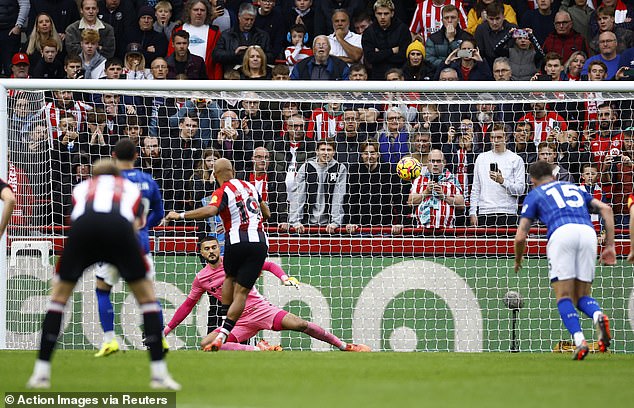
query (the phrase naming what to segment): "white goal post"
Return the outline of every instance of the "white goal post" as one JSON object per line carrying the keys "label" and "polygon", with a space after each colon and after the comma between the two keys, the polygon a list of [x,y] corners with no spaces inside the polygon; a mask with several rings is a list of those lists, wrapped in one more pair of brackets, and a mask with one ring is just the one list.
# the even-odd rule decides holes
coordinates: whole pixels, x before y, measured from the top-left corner
{"label": "white goal post", "polygon": [[[289,170],[298,173],[302,163],[295,152],[280,151],[286,132],[287,107],[290,101],[315,141],[323,135],[334,136],[346,131],[345,111],[358,109],[376,112],[374,120],[354,116],[365,141],[377,139],[388,130],[387,112],[400,113],[409,150],[419,139],[442,149],[449,170],[460,166],[450,161],[463,125],[478,128],[474,141],[486,149],[485,127],[505,117],[510,141],[518,121],[539,103],[555,107],[568,124],[558,118],[544,123],[545,140],[555,147],[565,144],[565,126],[576,130],[580,139],[599,131],[595,112],[604,101],[615,105],[614,134],[621,134],[634,120],[634,83],[627,81],[583,82],[512,82],[237,81],[172,81],[0,79],[0,177],[22,187],[20,192],[25,198],[21,212],[0,242],[0,349],[35,349],[55,259],[61,252],[67,226],[68,192],[82,175],[77,168],[108,152],[108,141],[99,142],[101,134],[110,132],[113,139],[129,134],[131,127],[138,126],[142,134],[137,141],[143,156],[144,140],[155,135],[161,149],[159,175],[167,209],[181,210],[201,205],[207,174],[202,168],[186,167],[174,158],[178,148],[172,142],[183,133],[190,109],[195,112],[200,146],[190,159],[202,167],[208,150],[242,160],[242,174],[249,174],[257,141],[247,145],[249,151],[230,150],[238,143],[219,141],[222,114],[232,110],[240,122],[238,130],[253,135],[257,127],[243,101],[257,101],[262,134],[271,162],[268,184],[274,176],[284,194],[276,195],[284,215],[268,227],[271,239],[270,257],[302,283],[299,290],[281,286],[275,277],[264,274],[257,287],[274,304],[323,326],[345,341],[365,343],[378,351],[509,351],[512,345],[513,316],[517,315],[517,340],[521,351],[550,351],[569,336],[561,323],[548,285],[544,230],[534,230],[529,240],[527,267],[518,275],[513,274],[512,231],[493,228],[470,228],[467,215],[452,228],[432,228],[424,224],[417,207],[406,204],[408,184],[388,178],[399,185],[389,223],[359,223],[359,229],[351,233],[345,226],[374,212],[367,204],[359,173],[360,152],[344,147],[334,153],[346,167],[342,223],[334,234],[326,233],[323,226],[311,225],[304,235],[278,229],[280,224],[291,222],[291,213],[301,207],[292,201],[298,186],[289,181]],[[178,223],[167,229],[156,228],[151,236],[157,273],[157,290],[168,322],[187,295],[196,272],[202,267],[195,251],[198,234],[207,233],[211,223]],[[615,352],[634,352],[634,273],[622,257],[630,251],[627,230],[619,230],[616,249],[621,257],[616,267],[598,267],[593,292],[612,321]],[[102,342],[92,276],[84,275],[68,307],[59,344],[63,348],[93,349]],[[134,302],[122,284],[114,287],[115,331],[124,349],[142,348],[141,335]],[[208,329],[209,300],[205,297],[168,339],[174,348],[195,348]],[[296,333],[266,331],[261,336],[293,350],[326,350],[330,347]],[[68,163],[53,148],[63,131],[60,121],[76,114],[77,141],[63,144]],[[74,114],[55,108],[57,91],[74,91],[73,101],[84,99]],[[111,114],[104,105],[104,95],[115,95],[121,106],[125,97],[138,109]],[[517,314],[507,308],[503,300],[508,291],[518,291],[525,302]],[[605,200],[616,198],[620,181],[603,181]],[[583,163],[569,169],[574,182],[581,183]],[[46,242],[53,251],[33,251],[33,243]],[[592,338],[590,319],[582,319],[587,338]],[[15,251],[9,263],[12,245],[26,245],[26,252]],[[89,118],[98,118],[101,131],[94,130]],[[405,229],[396,233],[392,227],[398,221]],[[33,140],[37,131],[45,132],[46,138]],[[36,144],[48,147],[35,155]],[[468,201],[468,184],[461,186]],[[178,100],[168,110],[167,101]],[[557,150],[560,161],[566,152]],[[311,149],[304,160],[316,154]]]}

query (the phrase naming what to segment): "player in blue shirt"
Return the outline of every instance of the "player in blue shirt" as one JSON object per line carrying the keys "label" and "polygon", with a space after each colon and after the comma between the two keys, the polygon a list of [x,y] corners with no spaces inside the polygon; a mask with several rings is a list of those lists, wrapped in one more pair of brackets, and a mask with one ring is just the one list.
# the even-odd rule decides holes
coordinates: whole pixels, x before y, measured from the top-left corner
{"label": "player in blue shirt", "polygon": [[[149,267],[149,279],[155,274],[149,243],[149,230],[160,223],[164,215],[163,199],[157,183],[149,174],[133,168],[138,155],[136,145],[127,137],[118,141],[113,150],[113,155],[116,160],[116,165],[120,170],[122,176],[135,183],[141,192],[145,208],[149,210],[145,226],[138,230],[138,238]],[[107,356],[119,350],[119,345],[114,335],[114,314],[110,294],[112,287],[119,281],[119,274],[114,266],[107,264],[97,264],[96,269],[96,291],[100,321],[104,334],[104,338],[101,349],[94,356],[99,357]],[[168,349],[165,339],[163,339],[163,345],[164,351]],[[161,312],[161,325],[163,324]]]}
{"label": "player in blue shirt", "polygon": [[597,253],[597,235],[591,223],[589,210],[598,211],[604,219],[606,232],[605,247],[601,254],[601,260],[604,264],[613,265],[617,262],[614,244],[614,219],[611,207],[593,197],[580,187],[570,183],[555,181],[553,174],[553,166],[545,161],[537,161],[530,166],[529,173],[534,188],[524,200],[521,217],[514,244],[516,274],[521,269],[528,233],[532,223],[538,219],[547,226],[547,255],[549,267],[549,276],[556,299],[558,311],[565,326],[572,335],[575,343],[574,360],[583,360],[590,350],[580,326],[579,317],[575,307],[592,319],[597,329],[599,350],[606,353],[611,339],[608,317],[602,311],[597,301],[590,296],[595,273],[595,265]]}

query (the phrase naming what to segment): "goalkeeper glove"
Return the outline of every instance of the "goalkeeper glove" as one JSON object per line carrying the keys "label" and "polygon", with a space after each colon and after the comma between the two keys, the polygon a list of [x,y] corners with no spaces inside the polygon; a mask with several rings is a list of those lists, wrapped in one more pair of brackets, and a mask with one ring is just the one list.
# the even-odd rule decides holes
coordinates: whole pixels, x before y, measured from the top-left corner
{"label": "goalkeeper glove", "polygon": [[299,285],[300,283],[297,279],[293,277],[290,277],[282,283],[285,286],[291,286],[297,288],[295,289],[299,289]]}

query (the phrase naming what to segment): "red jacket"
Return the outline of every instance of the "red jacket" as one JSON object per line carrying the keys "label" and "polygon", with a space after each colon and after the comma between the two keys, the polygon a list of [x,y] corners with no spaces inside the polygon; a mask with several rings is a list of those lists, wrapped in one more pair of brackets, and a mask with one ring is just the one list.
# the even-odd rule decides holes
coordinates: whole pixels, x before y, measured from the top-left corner
{"label": "red jacket", "polygon": [[[210,25],[207,40],[206,55],[205,59],[206,71],[208,79],[220,80],[223,79],[223,72],[222,65],[214,61],[212,57],[212,53],[220,37],[221,33],[217,26]],[[170,56],[174,51],[173,43],[170,38],[167,55]],[[180,25],[174,29],[172,35],[176,32],[182,30],[184,26]]]}
{"label": "red jacket", "polygon": [[581,51],[588,55],[589,55],[588,47],[584,37],[572,29],[570,35],[559,35],[554,31],[549,34],[544,41],[543,48],[544,53],[553,52],[563,56],[563,60],[564,62],[568,60],[572,53],[577,51]]}

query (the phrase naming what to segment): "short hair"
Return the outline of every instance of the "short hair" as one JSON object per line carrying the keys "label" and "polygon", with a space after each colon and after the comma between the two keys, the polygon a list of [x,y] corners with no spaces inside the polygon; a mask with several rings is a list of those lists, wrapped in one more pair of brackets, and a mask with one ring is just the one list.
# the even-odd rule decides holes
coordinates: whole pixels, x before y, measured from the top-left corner
{"label": "short hair", "polygon": [[188,113],[181,118],[180,117],[179,124],[179,125],[183,123],[184,123],[185,119],[190,119],[198,123],[199,123],[199,117],[193,112],[188,112]]}
{"label": "short hair", "polygon": [[504,8],[502,2],[494,1],[493,2],[488,4],[485,8],[487,15],[487,17],[496,17],[504,14]]}
{"label": "short hair", "polygon": [[603,68],[605,74],[607,75],[608,71],[608,67],[607,66],[603,61],[598,60],[594,60],[588,63],[588,71],[590,71],[590,68],[594,65],[598,65],[602,68]]}
{"label": "short hair", "polygon": [[590,162],[586,162],[582,164],[581,168],[582,172],[586,170],[585,169],[589,167],[594,169],[597,171],[599,171],[599,167],[596,163]]}
{"label": "short hair", "polygon": [[331,14],[331,19],[337,13],[341,13],[345,14],[348,18],[348,20],[350,20],[350,16],[349,12],[346,9],[340,8],[333,10]]}
{"label": "short hair", "polygon": [[440,71],[439,76],[443,74],[444,73],[455,73],[457,76],[457,70],[455,68],[449,67],[445,67],[447,68],[444,68]]}
{"label": "short hair", "polygon": [[98,107],[94,109],[87,112],[86,116],[86,120],[87,124],[105,124],[107,121],[107,116],[103,108],[102,107]]}
{"label": "short hair", "polygon": [[111,66],[114,65],[118,65],[122,67],[123,67],[123,64],[121,60],[117,57],[110,57],[112,58],[108,58],[105,63],[105,69],[107,69]]}
{"label": "short hair", "polygon": [[103,158],[96,161],[92,169],[92,176],[109,175],[118,176],[120,175],[120,171],[117,167],[112,159],[108,158]]}
{"label": "short hair", "polygon": [[119,140],[114,146],[113,153],[118,160],[129,161],[134,160],[137,153],[136,145],[132,141],[131,139],[126,137]]}
{"label": "short hair", "polygon": [[507,64],[509,67],[511,66],[510,61],[508,57],[505,57],[501,56],[503,57],[498,57],[494,60],[493,65],[503,63],[503,64]]}
{"label": "short hair", "polygon": [[553,169],[553,165],[545,161],[538,160],[529,166],[529,173],[530,177],[536,180],[542,179],[546,177],[552,177]]}
{"label": "short hair", "polygon": [[387,8],[394,12],[395,8],[394,4],[392,0],[378,0],[374,3],[373,8],[375,11],[379,8]]}
{"label": "short hair", "polygon": [[305,25],[301,24],[294,24],[294,25],[290,27],[289,32],[293,32],[305,34],[307,33],[307,29],[306,29]]}
{"label": "short hair", "polygon": [[367,76],[367,70],[366,66],[360,63],[354,63],[349,67],[349,71],[350,73],[355,72],[360,72],[362,71],[366,73]]}
{"label": "short hair", "polygon": [[613,6],[608,6],[603,5],[599,6],[596,12],[597,18],[602,15],[604,16],[615,17],[615,7]]}
{"label": "short hair", "polygon": [[564,64],[563,57],[562,55],[556,52],[549,52],[545,55],[544,59],[544,63],[551,60],[559,60],[562,65]]}
{"label": "short hair", "polygon": [[332,149],[336,151],[336,143],[334,138],[323,138],[317,142],[316,147],[317,151],[320,147],[320,146],[325,145],[330,146]]}
{"label": "short hair", "polygon": [[533,125],[530,121],[526,120],[522,120],[524,121],[520,121],[515,124],[515,128],[517,128],[519,126],[529,126],[532,131],[533,129]]}
{"label": "short hair", "polygon": [[82,64],[82,60],[81,59],[78,55],[74,54],[67,56],[64,61],[64,67],[68,66],[71,63],[77,63]]}
{"label": "short hair", "polygon": [[272,69],[271,73],[272,77],[274,77],[280,75],[289,76],[290,74],[289,69],[287,65],[280,64],[276,64]]}
{"label": "short hair", "polygon": [[99,43],[100,41],[100,36],[98,31],[97,30],[89,29],[84,29],[81,34],[81,40],[82,42],[95,43]]}
{"label": "short hair", "polygon": [[162,1],[157,2],[155,6],[155,10],[159,9],[160,8],[166,9],[171,12],[173,9],[172,5],[169,1],[165,0],[160,0]]}
{"label": "short hair", "polygon": [[368,139],[368,140],[359,144],[359,152],[362,153],[368,146],[372,146],[374,147],[376,152],[379,153],[379,144],[376,140],[372,139]]}
{"label": "short hair", "polygon": [[241,16],[245,14],[250,14],[254,16],[258,15],[257,14],[257,10],[253,4],[251,3],[245,2],[240,5],[238,12],[238,16]]}
{"label": "short hair", "polygon": [[185,30],[179,30],[172,33],[172,42],[174,42],[174,40],[176,37],[180,37],[186,39],[188,42],[190,38],[190,34]]}
{"label": "short hair", "polygon": [[540,142],[538,145],[537,150],[538,152],[546,148],[553,150],[555,152],[557,152],[557,148],[556,145],[553,144],[548,142]]}
{"label": "short hair", "polygon": [[204,233],[202,233],[199,235],[198,244],[198,249],[200,250],[202,246],[203,243],[210,241],[217,241],[215,242],[219,243],[218,237]]}
{"label": "short hair", "polygon": [[503,131],[503,132],[506,138],[507,135],[507,129],[504,123],[498,122],[497,122],[493,124],[492,131]]}
{"label": "short hair", "polygon": [[51,47],[56,48],[57,51],[59,51],[62,49],[59,46],[59,45],[55,40],[51,38],[46,38],[48,39],[43,40],[40,45],[42,51],[45,47]]}
{"label": "short hair", "polygon": [[399,68],[391,68],[385,72],[385,77],[387,80],[388,75],[393,74],[397,74],[402,81],[404,79],[404,75],[403,70],[402,70]]}
{"label": "short hair", "polygon": [[237,70],[233,69],[229,70],[225,70],[223,75],[223,79],[226,80],[239,80],[240,78],[240,74]]}
{"label": "short hair", "polygon": [[459,14],[460,14],[459,9],[458,11],[457,7],[452,4],[448,4],[444,6],[441,11],[441,15],[443,18],[445,14],[451,12],[456,12]]}

